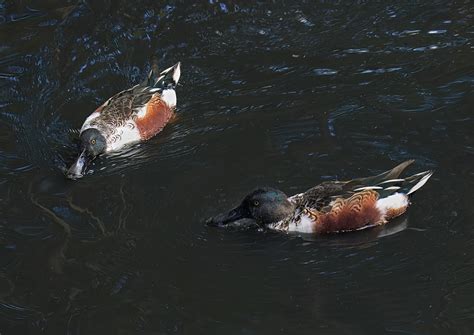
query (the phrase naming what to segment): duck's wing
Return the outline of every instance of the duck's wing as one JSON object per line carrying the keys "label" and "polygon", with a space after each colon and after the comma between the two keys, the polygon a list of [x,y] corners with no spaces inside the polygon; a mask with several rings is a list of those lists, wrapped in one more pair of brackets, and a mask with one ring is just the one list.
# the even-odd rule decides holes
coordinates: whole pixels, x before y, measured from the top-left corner
{"label": "duck's wing", "polygon": [[160,88],[156,88],[152,86],[147,86],[144,82],[126,90],[119,92],[110,98],[95,111],[100,113],[100,117],[109,120],[115,120],[125,122],[136,117],[139,117],[141,114],[146,113],[147,104],[151,102],[153,98],[159,97],[162,90]]}
{"label": "duck's wing", "polygon": [[312,209],[318,211],[329,205],[330,202],[336,198],[342,197],[343,199],[346,195],[345,186],[347,182],[333,181],[327,181],[329,182],[324,182],[310,189],[303,193],[295,195],[289,198],[289,200],[295,203],[299,207],[303,207]]}
{"label": "duck's wing", "polygon": [[360,187],[377,185],[381,183],[389,180],[398,179],[405,169],[413,163],[414,163],[414,160],[407,160],[389,170],[377,175],[363,178],[358,178],[348,181],[345,187],[349,189],[354,188]]}

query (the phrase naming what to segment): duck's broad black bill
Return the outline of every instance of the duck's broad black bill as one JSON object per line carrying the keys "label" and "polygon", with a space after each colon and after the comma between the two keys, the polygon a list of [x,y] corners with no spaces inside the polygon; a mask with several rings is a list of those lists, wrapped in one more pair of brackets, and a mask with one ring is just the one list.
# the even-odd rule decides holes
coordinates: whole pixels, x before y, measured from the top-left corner
{"label": "duck's broad black bill", "polygon": [[84,149],[76,160],[68,170],[66,173],[66,177],[70,179],[75,180],[83,177],[86,169],[89,164],[91,159],[90,159],[86,149]]}
{"label": "duck's broad black bill", "polygon": [[99,130],[94,128],[89,128],[82,132],[80,136],[82,150],[79,156],[69,169],[66,174],[67,178],[75,180],[83,177],[86,169],[92,160],[99,155],[105,151],[106,147],[106,141],[105,137],[101,134]]}
{"label": "duck's broad black bill", "polygon": [[243,219],[248,218],[249,218],[249,214],[248,216],[246,211],[240,206],[238,207],[231,210],[227,213],[223,213],[213,217],[207,220],[207,225],[217,227],[226,227]]}

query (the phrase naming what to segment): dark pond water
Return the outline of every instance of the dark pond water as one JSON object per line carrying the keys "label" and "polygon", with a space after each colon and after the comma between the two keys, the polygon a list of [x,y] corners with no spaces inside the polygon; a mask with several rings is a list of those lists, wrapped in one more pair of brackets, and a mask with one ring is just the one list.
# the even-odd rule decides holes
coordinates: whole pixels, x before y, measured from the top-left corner
{"label": "dark pond water", "polygon": [[[159,4],[154,1],[48,1],[1,2],[0,79],[0,334],[472,334],[474,330],[474,129],[473,3],[469,1],[441,1],[380,4],[362,2],[250,3],[215,0],[193,5],[181,3]],[[363,176],[382,171],[410,157],[418,160],[412,171],[435,168],[436,174],[416,196],[408,214],[382,230],[319,238],[253,231],[233,232],[206,227],[202,220],[235,205],[246,192],[261,184],[277,187],[292,195],[325,180]],[[76,182],[65,180],[63,171],[76,155],[77,130],[87,115],[109,96],[144,79],[154,56],[162,68],[181,60],[183,73],[178,92],[178,119],[155,138],[116,155],[96,160],[91,174]]]}

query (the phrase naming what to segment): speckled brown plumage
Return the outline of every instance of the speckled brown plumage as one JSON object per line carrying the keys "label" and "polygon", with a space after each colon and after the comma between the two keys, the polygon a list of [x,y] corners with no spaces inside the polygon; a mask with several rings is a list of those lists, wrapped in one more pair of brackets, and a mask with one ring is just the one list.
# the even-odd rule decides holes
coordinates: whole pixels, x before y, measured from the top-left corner
{"label": "speckled brown plumage", "polygon": [[145,88],[139,85],[116,94],[109,99],[95,111],[100,113],[100,117],[92,121],[90,125],[99,129],[105,134],[109,136],[114,133],[116,129],[128,124],[134,125],[128,121],[134,119],[143,107],[149,103],[154,97],[159,97],[159,93],[155,93],[151,91],[151,87]]}

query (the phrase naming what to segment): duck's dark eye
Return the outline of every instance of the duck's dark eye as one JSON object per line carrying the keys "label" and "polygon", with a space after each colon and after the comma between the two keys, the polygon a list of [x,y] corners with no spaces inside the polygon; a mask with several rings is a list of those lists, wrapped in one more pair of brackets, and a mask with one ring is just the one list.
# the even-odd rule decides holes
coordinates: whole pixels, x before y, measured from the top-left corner
{"label": "duck's dark eye", "polygon": [[93,139],[89,142],[93,145],[97,144],[96,143],[96,139]]}
{"label": "duck's dark eye", "polygon": [[253,205],[256,207],[260,205],[258,204],[260,204],[258,200],[254,200],[253,203]]}

